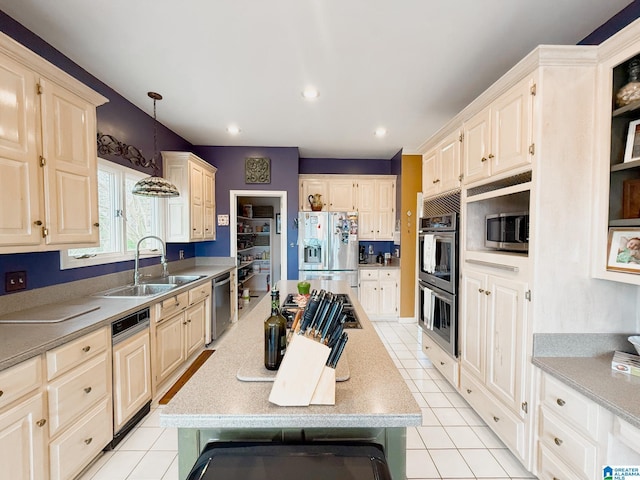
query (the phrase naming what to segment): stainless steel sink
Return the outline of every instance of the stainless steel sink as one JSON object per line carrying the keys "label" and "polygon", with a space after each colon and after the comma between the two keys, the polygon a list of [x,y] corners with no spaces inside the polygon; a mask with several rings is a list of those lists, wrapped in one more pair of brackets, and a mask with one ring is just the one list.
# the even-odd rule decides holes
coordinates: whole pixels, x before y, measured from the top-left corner
{"label": "stainless steel sink", "polygon": [[166,277],[155,277],[141,280],[140,285],[144,285],[153,284],[157,285],[166,284],[183,285],[200,279],[204,277],[204,275],[170,275]]}
{"label": "stainless steel sink", "polygon": [[162,294],[170,291],[178,287],[180,285],[173,283],[154,284],[146,283],[145,284],[131,285],[120,287],[93,295],[95,296],[104,297],[149,297]]}

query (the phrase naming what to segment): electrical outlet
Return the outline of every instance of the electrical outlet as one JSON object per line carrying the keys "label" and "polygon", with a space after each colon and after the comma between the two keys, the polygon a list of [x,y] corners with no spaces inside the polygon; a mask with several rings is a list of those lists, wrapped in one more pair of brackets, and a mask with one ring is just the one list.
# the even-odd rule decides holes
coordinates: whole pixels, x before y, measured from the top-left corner
{"label": "electrical outlet", "polygon": [[19,271],[17,272],[6,272],[5,277],[5,293],[13,292],[26,289],[26,271]]}
{"label": "electrical outlet", "polygon": [[179,250],[179,260],[183,260],[184,258],[184,250]]}

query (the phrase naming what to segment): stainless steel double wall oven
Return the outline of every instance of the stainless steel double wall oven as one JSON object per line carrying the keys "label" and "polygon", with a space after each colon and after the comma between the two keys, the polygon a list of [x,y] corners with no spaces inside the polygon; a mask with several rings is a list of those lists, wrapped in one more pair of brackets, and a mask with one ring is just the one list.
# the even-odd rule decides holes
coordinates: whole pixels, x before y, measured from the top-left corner
{"label": "stainless steel double wall oven", "polygon": [[420,219],[419,232],[419,314],[418,321],[425,333],[435,341],[446,351],[455,358],[458,354],[458,313],[457,309],[458,275],[458,212],[451,212],[441,215],[424,217]]}

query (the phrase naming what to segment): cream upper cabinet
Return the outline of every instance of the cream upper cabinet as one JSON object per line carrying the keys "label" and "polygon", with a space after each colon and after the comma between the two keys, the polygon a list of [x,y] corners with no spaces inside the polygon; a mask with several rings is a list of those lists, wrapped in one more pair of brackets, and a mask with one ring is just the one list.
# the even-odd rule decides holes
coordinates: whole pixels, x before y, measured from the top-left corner
{"label": "cream upper cabinet", "polygon": [[299,203],[300,201],[299,210],[302,211],[311,211],[311,204],[308,197],[318,194],[321,194],[321,200],[323,204],[322,211],[328,211],[329,185],[329,181],[323,178],[301,178],[299,182]]}
{"label": "cream upper cabinet", "polygon": [[10,253],[58,249],[68,246],[78,247],[97,245],[99,240],[97,188],[96,106],[106,103],[106,99],[2,34],[0,40],[0,87],[6,94],[0,108],[0,253]]}
{"label": "cream upper cabinet", "polygon": [[436,148],[423,156],[423,176],[422,183],[424,196],[428,197],[459,188],[460,184],[461,158],[461,137],[459,131],[454,131],[438,144]]}
{"label": "cream upper cabinet", "polygon": [[352,211],[356,211],[356,194],[355,181],[350,179],[337,179],[329,182],[328,186],[329,194],[329,206],[328,210],[336,212]]}
{"label": "cream upper cabinet", "polygon": [[395,177],[391,178],[384,178],[368,179],[364,177],[357,178],[358,234],[359,240],[393,240],[393,235],[395,227],[395,209],[396,205],[395,188]]}
{"label": "cream upper cabinet", "polygon": [[215,225],[215,174],[218,169],[191,153],[185,152],[162,151],[164,176],[178,188],[180,196],[167,198],[167,242],[189,242],[215,240],[216,236]]}
{"label": "cream upper cabinet", "polygon": [[522,80],[481,111],[464,123],[463,128],[463,173],[464,183],[468,184],[523,166],[529,165],[535,151],[532,139],[533,104],[532,97],[536,91],[533,80],[529,77]]}

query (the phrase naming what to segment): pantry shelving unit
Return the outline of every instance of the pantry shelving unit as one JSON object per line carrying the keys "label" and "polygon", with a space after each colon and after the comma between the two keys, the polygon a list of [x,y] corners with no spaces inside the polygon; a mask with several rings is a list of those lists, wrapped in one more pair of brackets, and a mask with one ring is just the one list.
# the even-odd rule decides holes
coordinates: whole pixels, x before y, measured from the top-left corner
{"label": "pantry shelving unit", "polygon": [[260,218],[237,216],[237,253],[239,261],[238,274],[238,290],[240,295],[245,288],[251,291],[269,291],[273,272],[271,247],[273,243],[273,221],[269,218]]}

